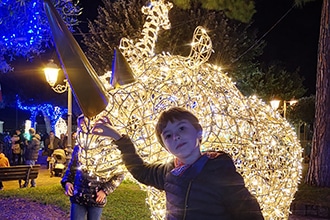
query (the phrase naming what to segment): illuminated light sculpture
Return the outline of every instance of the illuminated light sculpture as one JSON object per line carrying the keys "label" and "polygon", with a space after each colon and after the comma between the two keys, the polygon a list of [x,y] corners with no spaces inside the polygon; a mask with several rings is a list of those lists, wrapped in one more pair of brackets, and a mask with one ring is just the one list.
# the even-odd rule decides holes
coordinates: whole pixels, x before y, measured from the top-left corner
{"label": "illuminated light sculpture", "polygon": [[[163,1],[150,1],[159,7],[152,7],[151,10],[163,9],[156,11],[150,12],[148,16],[159,16],[160,18],[148,17],[145,23],[157,21],[161,23],[150,25],[144,25],[143,33],[149,33],[135,43],[127,44],[127,39],[121,41],[120,48],[131,66],[138,82],[125,86],[120,89],[109,89],[110,100],[107,110],[104,114],[108,116],[113,124],[131,137],[140,155],[149,162],[171,159],[158,143],[154,134],[154,126],[160,112],[172,106],[182,106],[192,111],[200,119],[204,132],[202,150],[218,149],[229,153],[233,158],[238,171],[243,177],[249,190],[259,201],[265,219],[287,219],[291,202],[296,191],[301,174],[301,146],[291,125],[263,101],[254,97],[244,97],[235,86],[229,77],[222,73],[220,67],[207,63],[212,51],[211,40],[203,28],[197,27],[194,33],[191,52],[188,57],[177,56],[166,53],[155,55],[150,45],[151,39],[156,35],[167,14],[166,5]],[[141,186],[147,190],[148,197],[147,201],[150,207],[153,219],[163,219],[165,215],[165,194],[153,188]],[[108,82],[103,81],[108,89]],[[133,46],[144,44],[149,46]]]}
{"label": "illuminated light sculpture", "polygon": [[23,134],[26,139],[29,140],[30,140],[30,135],[29,130],[32,126],[31,127],[32,124],[30,120],[26,120],[25,123],[24,130],[24,134]]}
{"label": "illuminated light sculpture", "polygon": [[60,137],[61,134],[67,134],[68,128],[67,124],[63,118],[61,118],[56,122],[55,127],[55,136]]}
{"label": "illuminated light sculpture", "polygon": [[[91,128],[94,122],[101,116],[108,116],[115,127],[131,137],[140,155],[148,162],[162,161],[171,159],[170,155],[158,144],[154,132],[154,127],[160,112],[173,106],[179,106],[184,107],[191,111],[199,118],[204,131],[203,135],[202,150],[216,149],[225,151],[232,156],[238,172],[242,174],[247,187],[259,202],[265,219],[287,219],[289,215],[289,209],[298,185],[301,174],[302,150],[294,130],[288,122],[263,101],[255,97],[244,97],[235,86],[229,77],[221,71],[220,67],[207,63],[212,51],[211,41],[206,31],[201,27],[197,27],[194,33],[191,52],[188,57],[173,55],[167,53],[157,54],[153,53],[155,38],[160,27],[164,22],[170,8],[163,0],[151,0],[152,5],[143,32],[143,38],[137,40],[137,44],[132,40],[124,39],[120,44],[120,48],[127,60],[133,71],[136,81],[116,89],[110,85],[109,81],[105,81],[111,74],[99,77],[107,91],[109,100],[106,109],[91,119],[91,122],[86,125],[87,129]],[[109,139],[87,133],[82,137],[78,136],[78,141],[86,151],[80,157],[84,169],[101,178],[106,178],[112,173],[121,172],[126,169],[122,165],[119,152]],[[147,192],[147,202],[150,207],[152,219],[163,219],[165,215],[165,194],[153,188],[141,185]],[[86,82],[81,81],[81,86]]]}

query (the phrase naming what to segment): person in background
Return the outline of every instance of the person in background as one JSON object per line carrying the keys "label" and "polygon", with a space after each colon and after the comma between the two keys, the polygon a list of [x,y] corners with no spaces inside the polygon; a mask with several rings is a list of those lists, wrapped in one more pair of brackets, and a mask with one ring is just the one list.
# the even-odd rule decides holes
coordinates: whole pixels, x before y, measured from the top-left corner
{"label": "person in background", "polygon": [[174,107],[161,114],[156,125],[155,133],[159,143],[169,152],[175,157],[172,161],[163,163],[158,162],[150,164],[146,162],[138,155],[132,142],[127,135],[121,135],[111,124],[108,118],[104,117],[95,124],[92,133],[113,138],[115,143],[122,154],[122,158],[128,170],[136,180],[146,185],[165,191],[166,195],[166,219],[183,219],[188,220],[192,219],[225,220],[233,219],[238,220],[262,220],[263,216],[256,198],[252,195],[245,186],[242,176],[238,173],[231,157],[226,153],[217,151],[201,152],[200,148],[202,140],[202,128],[198,120],[195,115],[183,108]]}
{"label": "person in background", "polygon": [[[9,167],[10,165],[9,161],[5,154],[3,153],[3,149],[4,148],[0,147],[0,167]],[[3,190],[3,184],[1,180],[0,183],[0,190]]]}
{"label": "person in background", "polygon": [[22,133],[20,129],[16,129],[16,131],[15,131],[20,140],[19,145],[20,143],[21,151],[21,163],[19,164],[25,164],[24,152],[25,148],[25,138],[23,133]]}
{"label": "person in background", "polygon": [[[25,164],[28,165],[34,165],[38,158],[39,149],[40,149],[41,138],[39,134],[37,134],[34,128],[30,128],[29,131],[30,136],[30,140],[26,140],[25,159]],[[35,187],[36,186],[36,182],[35,179],[31,179],[31,187]],[[23,186],[24,188],[28,186],[28,181],[26,181]]]}
{"label": "person in background", "polygon": [[78,143],[76,143],[77,136],[77,132],[74,131],[74,133],[73,131],[71,137],[72,141],[71,139],[72,145],[73,146],[74,146]]}
{"label": "person in background", "polygon": [[20,165],[22,162],[22,154],[21,156],[22,150],[20,145],[21,141],[20,136],[15,132],[11,138],[11,142],[12,156],[12,165]]}
{"label": "person in background", "polygon": [[48,158],[47,159],[47,168],[49,168],[49,162],[54,151],[55,150],[61,148],[61,140],[56,136],[55,135],[54,131],[50,131],[49,134],[49,135],[45,140],[44,144],[45,150],[47,153]]}
{"label": "person in background", "polygon": [[[76,145],[73,150],[72,157],[69,164],[67,169],[61,181],[61,184],[65,191],[65,194],[70,197],[71,206],[70,217],[71,220],[79,220],[83,219],[92,220],[100,220],[102,215],[103,207],[106,205],[107,201],[106,197],[117,187],[124,177],[123,175],[116,175],[109,180],[105,180],[96,176],[92,176],[86,171],[79,169],[81,164],[78,157],[82,149],[79,145]],[[77,118],[79,132],[86,132],[83,128],[87,126],[84,123],[84,118],[85,117],[81,116]]]}
{"label": "person in background", "polygon": [[67,147],[67,136],[63,133],[61,133],[60,136],[60,142],[61,140],[60,145],[63,150],[64,149]]}

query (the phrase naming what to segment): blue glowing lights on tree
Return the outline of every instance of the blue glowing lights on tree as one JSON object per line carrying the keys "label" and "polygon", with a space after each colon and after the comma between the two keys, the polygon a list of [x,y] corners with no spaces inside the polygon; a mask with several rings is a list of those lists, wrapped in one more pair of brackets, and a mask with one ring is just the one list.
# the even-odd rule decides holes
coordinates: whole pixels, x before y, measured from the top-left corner
{"label": "blue glowing lights on tree", "polygon": [[16,103],[18,108],[22,110],[29,111],[30,111],[31,114],[30,119],[32,126],[32,128],[36,121],[36,118],[39,112],[42,112],[46,124],[48,120],[50,123],[51,130],[55,130],[55,125],[57,121],[61,118],[61,116],[68,113],[68,109],[62,109],[61,107],[57,106],[53,106],[52,104],[48,104],[28,105],[24,105],[17,96],[16,99]]}
{"label": "blue glowing lights on tree", "polygon": [[[0,23],[1,27],[0,32],[0,72],[5,73],[11,71],[12,67],[8,64],[17,57],[25,57],[29,60],[33,59],[34,56],[44,52],[46,48],[52,45],[52,37],[47,18],[43,9],[43,0],[2,0],[0,3]],[[79,1],[74,3],[70,0],[52,0],[55,7],[71,31],[73,31],[73,26],[78,24],[77,16],[81,14],[81,10],[78,5]]]}

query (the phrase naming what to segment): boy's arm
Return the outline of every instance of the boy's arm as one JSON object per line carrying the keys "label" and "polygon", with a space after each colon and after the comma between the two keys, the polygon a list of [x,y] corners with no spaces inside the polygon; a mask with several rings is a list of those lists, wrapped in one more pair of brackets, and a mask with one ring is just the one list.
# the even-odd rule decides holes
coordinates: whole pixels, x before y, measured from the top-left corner
{"label": "boy's arm", "polygon": [[137,180],[143,184],[153,186],[158,189],[163,190],[164,188],[164,179],[166,174],[169,170],[173,168],[172,163],[168,164],[149,164],[143,161],[141,157],[137,153],[135,148],[132,142],[128,136],[124,135],[118,140],[114,142],[118,147],[122,154],[122,158],[125,165],[128,170],[133,176]]}
{"label": "boy's arm", "polygon": [[122,158],[129,172],[133,175],[135,179],[144,184],[153,186],[159,189],[163,189],[164,185],[164,179],[167,172],[174,165],[168,164],[149,164],[143,161],[141,157],[137,153],[135,148],[133,144],[128,136],[122,135],[112,126],[110,121],[106,116],[98,121],[92,129],[92,133],[98,135],[110,137],[114,139],[115,143],[118,147],[122,154]]}

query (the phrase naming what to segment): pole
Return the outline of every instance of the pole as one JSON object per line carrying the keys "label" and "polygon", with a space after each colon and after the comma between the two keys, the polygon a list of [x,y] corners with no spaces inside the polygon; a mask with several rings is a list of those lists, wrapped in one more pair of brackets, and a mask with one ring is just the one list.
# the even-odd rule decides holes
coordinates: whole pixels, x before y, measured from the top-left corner
{"label": "pole", "polygon": [[287,103],[288,102],[284,101],[283,111],[283,115],[286,120],[286,113],[287,107]]}
{"label": "pole", "polygon": [[67,130],[68,128],[67,132],[68,136],[67,148],[72,149],[72,93],[70,85],[69,85],[67,81],[66,84],[67,82],[68,94],[68,123]]}

